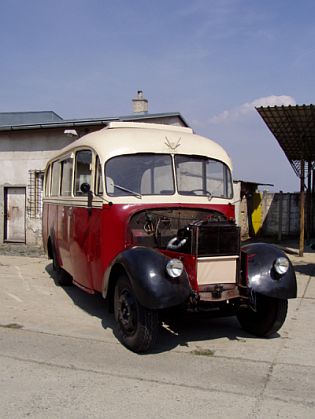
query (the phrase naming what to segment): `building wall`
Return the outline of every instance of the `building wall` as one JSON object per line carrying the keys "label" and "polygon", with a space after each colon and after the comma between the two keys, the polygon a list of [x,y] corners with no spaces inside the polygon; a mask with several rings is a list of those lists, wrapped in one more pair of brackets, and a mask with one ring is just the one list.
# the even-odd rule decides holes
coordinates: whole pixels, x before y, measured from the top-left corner
{"label": "building wall", "polygon": [[300,212],[299,207],[299,193],[263,193],[262,210],[263,215],[262,226],[262,234],[268,236],[278,235],[293,236],[297,236],[299,233],[299,216]]}
{"label": "building wall", "polygon": [[241,182],[237,181],[234,181],[233,184],[233,199],[235,207],[235,216],[236,222],[239,226],[241,223],[241,198],[240,200],[241,192]]}
{"label": "building wall", "polygon": [[51,130],[32,130],[22,131],[0,132],[0,239],[2,244],[4,242],[5,224],[5,192],[8,187],[24,187],[26,192],[26,217],[25,221],[26,233],[26,243],[35,246],[41,246],[41,212],[32,213],[33,200],[32,180],[31,176],[39,176],[44,171],[47,161],[55,151],[70,143],[72,139],[63,134],[63,130],[49,129]]}
{"label": "building wall", "polygon": [[[241,198],[239,207],[236,207],[236,219],[237,223],[241,228],[241,234],[243,239],[250,237],[272,237],[280,239],[284,236],[298,237],[300,225],[299,193],[284,193],[256,192],[247,196],[245,195]],[[312,224],[315,226],[315,217]]]}
{"label": "building wall", "polygon": [[[187,125],[183,124],[183,123],[181,119],[176,116],[168,116],[164,117],[158,117],[150,118],[146,117],[142,122],[149,123],[153,123],[170,125],[177,126],[181,126],[185,127]],[[136,121],[132,120],[130,121],[134,122]]]}

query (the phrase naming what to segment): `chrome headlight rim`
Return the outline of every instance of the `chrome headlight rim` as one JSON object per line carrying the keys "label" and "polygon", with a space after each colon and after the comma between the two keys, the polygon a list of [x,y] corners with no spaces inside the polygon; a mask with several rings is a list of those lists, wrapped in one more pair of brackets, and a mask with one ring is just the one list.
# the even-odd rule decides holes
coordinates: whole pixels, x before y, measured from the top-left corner
{"label": "chrome headlight rim", "polygon": [[274,268],[277,273],[282,276],[282,275],[286,274],[289,269],[290,263],[288,258],[283,256],[277,257],[274,263]]}
{"label": "chrome headlight rim", "polygon": [[166,265],[166,271],[168,275],[172,278],[177,278],[181,276],[184,270],[184,266],[181,260],[176,258],[173,258],[168,261]]}

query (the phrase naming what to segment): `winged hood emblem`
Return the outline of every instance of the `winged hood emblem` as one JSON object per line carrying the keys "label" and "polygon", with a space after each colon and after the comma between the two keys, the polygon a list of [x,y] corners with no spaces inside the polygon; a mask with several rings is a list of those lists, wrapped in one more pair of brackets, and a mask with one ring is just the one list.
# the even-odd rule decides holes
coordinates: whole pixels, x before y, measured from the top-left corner
{"label": "winged hood emblem", "polygon": [[165,136],[166,140],[165,143],[167,147],[168,147],[173,151],[174,151],[182,144],[180,143],[181,137],[179,138],[177,142],[172,142],[166,137]]}

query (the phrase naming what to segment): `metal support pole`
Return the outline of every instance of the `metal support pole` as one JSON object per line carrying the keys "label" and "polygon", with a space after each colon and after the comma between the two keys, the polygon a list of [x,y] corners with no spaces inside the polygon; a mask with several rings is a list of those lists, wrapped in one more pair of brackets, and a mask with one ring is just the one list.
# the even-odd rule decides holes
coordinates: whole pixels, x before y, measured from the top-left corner
{"label": "metal support pole", "polygon": [[288,236],[290,236],[291,228],[291,193],[289,193],[288,196],[288,224],[287,222],[288,230]]}
{"label": "metal support pole", "polygon": [[282,239],[282,227],[283,209],[283,193],[281,190],[279,194],[278,209],[278,241],[280,242]]}
{"label": "metal support pole", "polygon": [[301,166],[300,187],[300,228],[299,249],[299,256],[303,257],[304,251],[304,227],[305,207],[305,203],[304,182],[304,169],[305,167],[304,162],[305,164],[304,159],[301,159]]}
{"label": "metal support pole", "polygon": [[315,171],[313,168],[313,164],[312,167],[311,175],[312,176],[311,183],[311,203],[310,207],[311,217],[311,225],[310,227],[311,237],[314,236],[314,205],[315,189],[314,179],[315,175]]}
{"label": "metal support pole", "polygon": [[306,201],[307,213],[306,235],[306,241],[307,245],[310,245],[311,235],[311,175],[312,171],[311,166],[311,161],[308,161],[307,172],[307,197]]}

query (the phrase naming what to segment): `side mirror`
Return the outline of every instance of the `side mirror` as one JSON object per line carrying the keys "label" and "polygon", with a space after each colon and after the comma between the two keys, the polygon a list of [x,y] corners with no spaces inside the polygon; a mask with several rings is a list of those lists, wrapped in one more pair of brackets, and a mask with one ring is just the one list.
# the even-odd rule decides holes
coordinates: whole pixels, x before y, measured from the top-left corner
{"label": "side mirror", "polygon": [[84,194],[86,194],[90,192],[90,185],[87,183],[82,183],[80,187],[81,192]]}

